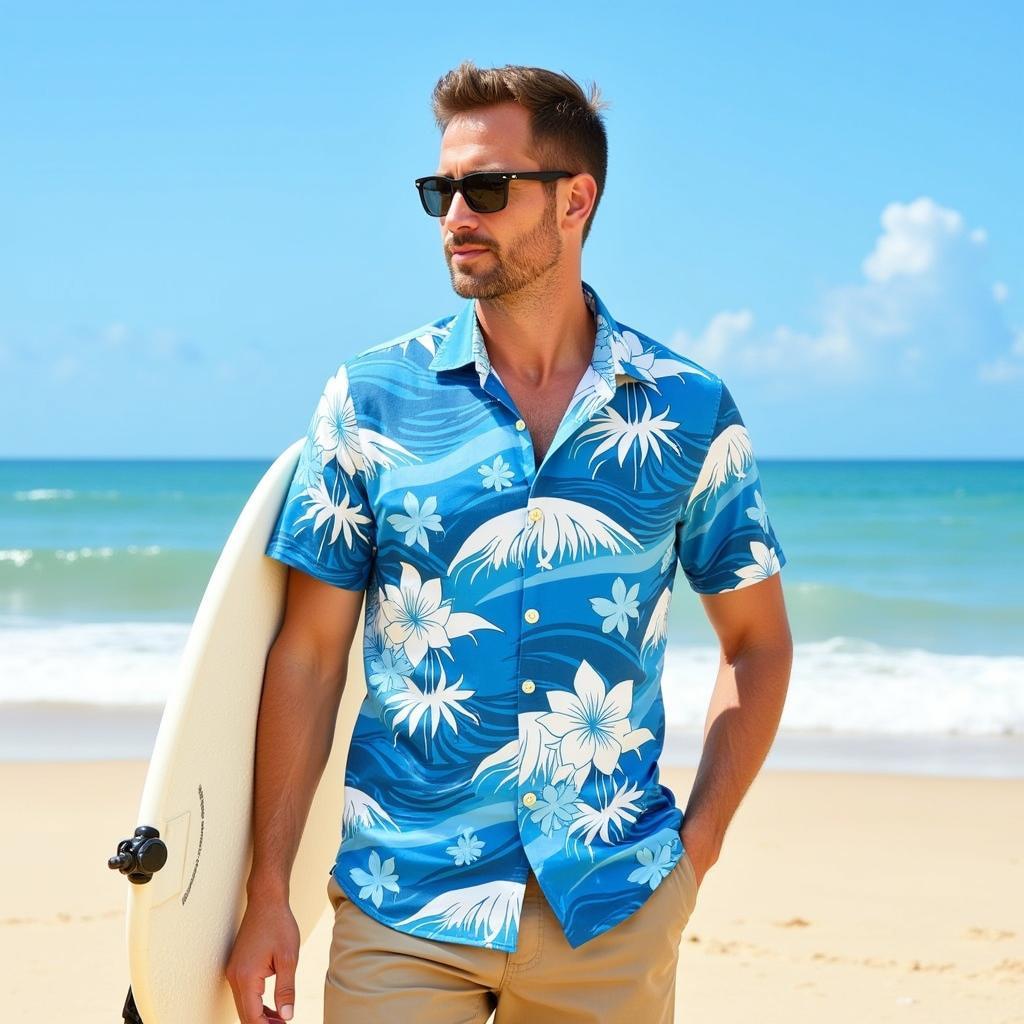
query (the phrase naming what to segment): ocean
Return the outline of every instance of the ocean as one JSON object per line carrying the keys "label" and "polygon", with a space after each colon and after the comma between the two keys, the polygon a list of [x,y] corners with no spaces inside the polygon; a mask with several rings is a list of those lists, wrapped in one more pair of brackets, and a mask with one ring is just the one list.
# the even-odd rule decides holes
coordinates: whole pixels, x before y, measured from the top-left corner
{"label": "ocean", "polygon": [[[1024,461],[794,461],[761,459],[768,511],[788,561],[781,574],[795,645],[793,674],[778,737],[768,761],[777,767],[1024,776]],[[221,547],[250,492],[272,460],[0,460],[0,758],[146,757],[191,623]],[[716,639],[681,570],[676,577],[663,682],[669,728],[666,759],[695,764],[718,661]]]}

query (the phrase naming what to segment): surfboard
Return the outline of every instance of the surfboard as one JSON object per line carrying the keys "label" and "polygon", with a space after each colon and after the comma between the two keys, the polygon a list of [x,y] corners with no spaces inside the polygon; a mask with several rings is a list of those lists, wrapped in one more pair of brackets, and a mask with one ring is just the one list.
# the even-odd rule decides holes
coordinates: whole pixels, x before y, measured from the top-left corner
{"label": "surfboard", "polygon": [[[244,505],[215,564],[190,629],[173,686],[165,705],[144,783],[135,834],[120,841],[107,866],[121,870],[129,880],[126,932],[130,985],[121,1016],[131,1024],[176,1024],[185,1020],[214,1024],[236,1024],[237,1015],[231,990],[223,974],[247,903],[245,888],[252,859],[252,797],[256,732],[266,658],[283,618],[288,567],[263,553],[292,479],[304,438],[298,439],[272,463]],[[314,798],[291,874],[290,903],[304,943],[327,907],[327,885],[341,839],[345,765],[354,723],[366,691],[362,663],[363,627],[360,613],[331,753]],[[263,1000],[272,1006],[272,980]]]}

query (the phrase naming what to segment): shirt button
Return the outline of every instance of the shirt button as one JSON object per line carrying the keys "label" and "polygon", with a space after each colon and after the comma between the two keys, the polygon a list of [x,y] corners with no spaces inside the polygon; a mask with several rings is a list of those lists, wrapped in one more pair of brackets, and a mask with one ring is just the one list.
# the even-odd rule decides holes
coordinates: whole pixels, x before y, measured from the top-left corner
{"label": "shirt button", "polygon": [[542,518],[543,513],[541,509],[536,507],[530,509],[528,515],[529,521],[536,522]]}
{"label": "shirt button", "polygon": [[525,611],[524,616],[527,622],[536,623],[539,619],[539,613],[536,609],[530,608]]}
{"label": "shirt button", "polygon": [[535,688],[535,684],[533,680],[529,679],[523,681],[521,689],[526,693],[530,693],[534,692]]}
{"label": "shirt button", "polygon": [[516,429],[521,431],[525,429],[526,425],[525,421],[521,419],[517,419],[515,423]]}
{"label": "shirt button", "polygon": [[537,800],[536,794],[532,792],[527,792],[523,797],[523,804],[528,807],[533,807]]}

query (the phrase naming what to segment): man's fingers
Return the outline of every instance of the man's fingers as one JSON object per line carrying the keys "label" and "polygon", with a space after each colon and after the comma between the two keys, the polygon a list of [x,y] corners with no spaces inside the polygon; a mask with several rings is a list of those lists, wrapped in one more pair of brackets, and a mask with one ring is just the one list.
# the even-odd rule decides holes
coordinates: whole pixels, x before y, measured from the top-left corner
{"label": "man's fingers", "polygon": [[240,1002],[239,1008],[241,1016],[240,1024],[262,1024],[267,1019],[264,1014],[263,994],[265,983],[265,978],[258,974],[248,974],[237,978],[237,991]]}
{"label": "man's fingers", "polygon": [[282,958],[282,962],[277,963],[277,972],[275,978],[275,1004],[282,1019],[287,1021],[292,1019],[295,999],[295,981],[296,965],[291,958]]}

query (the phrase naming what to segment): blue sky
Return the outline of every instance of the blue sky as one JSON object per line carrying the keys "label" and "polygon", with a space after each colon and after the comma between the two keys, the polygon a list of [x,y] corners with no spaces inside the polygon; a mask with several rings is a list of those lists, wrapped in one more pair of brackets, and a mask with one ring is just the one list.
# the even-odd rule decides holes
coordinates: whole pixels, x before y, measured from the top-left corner
{"label": "blue sky", "polygon": [[617,318],[723,374],[762,457],[1024,457],[1024,120],[1024,78],[1018,71],[1024,16],[1009,5],[863,3],[851,12],[830,4],[640,5],[641,17],[612,2],[567,8],[526,2],[471,14],[460,5],[178,4],[160,14],[127,4],[35,4],[4,13],[0,57],[0,456],[273,456],[303,433],[326,377],[349,355],[460,308],[444,263],[437,223],[422,214],[411,180],[435,169],[439,138],[428,103],[435,80],[465,57],[484,67],[517,62],[548,67],[601,87],[611,148],[607,186],[583,255],[583,273]]}

